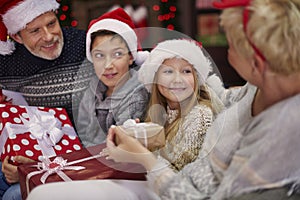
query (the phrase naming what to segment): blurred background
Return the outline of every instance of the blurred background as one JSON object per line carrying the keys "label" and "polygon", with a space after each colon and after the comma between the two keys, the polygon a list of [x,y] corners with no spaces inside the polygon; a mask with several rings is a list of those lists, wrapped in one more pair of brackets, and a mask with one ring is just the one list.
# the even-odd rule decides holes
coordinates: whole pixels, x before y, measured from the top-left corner
{"label": "blurred background", "polygon": [[220,11],[213,8],[212,5],[212,0],[57,0],[61,5],[57,14],[62,26],[73,27],[80,29],[87,30],[88,24],[90,20],[98,17],[104,13],[119,7],[124,8],[127,13],[131,16],[137,28],[150,27],[154,27],[165,28],[171,31],[178,31],[196,40],[200,41],[205,48],[214,60],[221,74],[226,87],[241,85],[243,85],[245,82],[231,67],[227,60],[227,42],[223,31],[219,25],[219,17]]}

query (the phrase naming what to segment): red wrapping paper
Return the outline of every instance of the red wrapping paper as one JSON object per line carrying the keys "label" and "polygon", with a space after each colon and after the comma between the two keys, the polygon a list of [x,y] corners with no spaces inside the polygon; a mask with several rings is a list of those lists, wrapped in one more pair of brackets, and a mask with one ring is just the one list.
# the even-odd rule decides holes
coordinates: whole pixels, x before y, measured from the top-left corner
{"label": "red wrapping paper", "polygon": [[[140,165],[136,164],[128,163],[117,163],[111,160],[107,160],[103,157],[98,157],[83,162],[75,163],[69,166],[78,166],[85,167],[85,169],[79,170],[62,170],[62,172],[72,180],[84,180],[107,179],[115,179],[138,180],[146,180],[146,172],[145,168]],[[30,176],[39,170],[34,166],[38,163],[28,163],[30,164],[19,165],[18,168],[20,178],[20,182],[22,197],[25,200],[31,190],[37,186],[43,184],[41,181],[41,178],[45,172],[40,173],[32,176]],[[101,144],[93,147],[85,148],[79,151],[61,155],[65,159],[70,163],[71,162],[80,160],[84,158],[89,158],[92,156],[98,155],[105,146],[105,144]],[[60,176],[55,173],[48,176],[45,183],[64,181]]]}
{"label": "red wrapping paper", "polygon": [[[82,149],[81,143],[74,129],[65,109],[61,108],[52,108],[38,107],[26,106],[8,105],[0,104],[0,141],[1,161],[7,156],[11,157],[10,158],[10,162],[13,164],[18,165],[18,163],[13,161],[13,156],[21,155],[37,161],[40,160],[42,155],[46,152],[50,155],[46,156],[53,156],[71,152]],[[60,125],[61,130],[66,130],[66,132],[62,132],[63,135],[59,141],[53,146],[46,145],[47,151],[44,150],[45,145],[42,141],[44,140],[38,140],[30,131],[23,127],[27,120],[29,126],[31,125],[31,121],[30,116],[27,109],[36,109],[35,113],[36,112],[44,114],[49,114],[54,115],[53,119],[57,120]],[[16,131],[16,129],[9,129],[11,123],[13,127],[18,126],[25,130],[23,131]],[[10,134],[15,131],[20,133],[16,134]],[[50,135],[54,132],[50,132],[46,134]],[[45,124],[45,121],[40,124]]]}

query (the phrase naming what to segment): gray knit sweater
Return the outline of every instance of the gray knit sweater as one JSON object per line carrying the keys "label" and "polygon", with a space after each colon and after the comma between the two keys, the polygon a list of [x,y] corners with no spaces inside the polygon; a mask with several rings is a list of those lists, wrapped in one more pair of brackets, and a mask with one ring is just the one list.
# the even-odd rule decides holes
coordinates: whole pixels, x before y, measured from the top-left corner
{"label": "gray knit sweater", "polygon": [[136,69],[131,69],[130,72],[131,77],[127,82],[110,96],[105,98],[106,86],[95,76],[92,80],[89,87],[85,93],[80,105],[78,119],[76,126],[80,139],[85,147],[96,145],[104,142],[107,136],[107,132],[111,125],[120,125],[128,119],[143,118],[145,114],[149,98],[149,95],[143,84],[138,81]]}

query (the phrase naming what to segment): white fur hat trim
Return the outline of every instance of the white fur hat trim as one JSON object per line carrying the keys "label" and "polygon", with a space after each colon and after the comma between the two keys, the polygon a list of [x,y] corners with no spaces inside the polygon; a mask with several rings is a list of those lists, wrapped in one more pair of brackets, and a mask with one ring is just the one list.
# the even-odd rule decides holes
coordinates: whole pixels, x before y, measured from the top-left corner
{"label": "white fur hat trim", "polygon": [[91,40],[91,34],[100,30],[107,30],[112,31],[120,35],[126,42],[132,55],[134,60],[137,58],[137,37],[134,31],[130,26],[125,23],[122,22],[115,19],[102,19],[94,24],[90,27],[87,33],[86,42],[86,56],[89,61],[92,62],[92,58],[90,50]]}
{"label": "white fur hat trim", "polygon": [[15,34],[26,27],[26,25],[32,21],[37,17],[49,11],[53,11],[59,8],[59,2],[58,4],[56,0],[27,0],[23,1],[19,4],[13,7],[4,14],[2,15],[3,19],[3,21],[7,29],[9,34]]}
{"label": "white fur hat trim", "polygon": [[199,84],[202,85],[205,83],[208,76],[212,69],[210,60],[205,56],[199,45],[195,43],[195,41],[183,39],[175,39],[173,40],[168,40],[160,43],[153,49],[148,57],[141,67],[139,71],[139,80],[144,83],[148,91],[151,92],[153,82],[155,74],[158,70],[160,66],[164,61],[166,59],[177,57],[181,57],[190,63],[196,70],[199,78]]}

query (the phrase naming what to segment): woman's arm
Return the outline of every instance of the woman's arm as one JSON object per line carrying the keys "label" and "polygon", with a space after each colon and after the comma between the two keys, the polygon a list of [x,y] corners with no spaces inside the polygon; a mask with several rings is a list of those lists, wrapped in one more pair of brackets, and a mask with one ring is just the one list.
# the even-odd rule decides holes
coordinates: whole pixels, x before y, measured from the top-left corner
{"label": "woman's arm", "polygon": [[[178,174],[174,173],[173,170],[168,167],[168,164],[161,162],[147,149],[133,137],[128,136],[117,127],[112,127],[109,131],[107,139],[107,147],[102,155],[108,155],[108,159],[112,159],[117,162],[130,162],[142,164],[146,169],[148,173],[147,177],[151,186],[158,194],[158,195],[164,199],[205,199],[216,189],[216,182],[206,156],[205,158],[198,157],[195,162],[188,165]],[[118,145],[115,144],[115,137],[118,137]]]}

